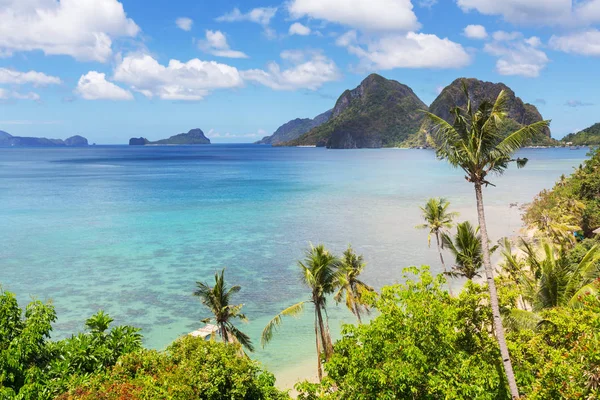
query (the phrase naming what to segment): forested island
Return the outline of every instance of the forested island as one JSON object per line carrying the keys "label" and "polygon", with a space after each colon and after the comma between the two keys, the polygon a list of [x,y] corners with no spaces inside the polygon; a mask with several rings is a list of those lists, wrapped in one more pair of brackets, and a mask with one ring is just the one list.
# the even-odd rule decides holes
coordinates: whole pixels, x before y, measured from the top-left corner
{"label": "forested island", "polygon": [[155,141],[150,141],[144,137],[136,138],[131,138],[129,141],[129,145],[186,145],[209,144],[211,143],[209,139],[205,136],[203,130],[196,128],[191,130],[186,133],[182,133],[172,136],[167,139],[163,139]]}
{"label": "forested island", "polygon": [[83,147],[88,146],[88,142],[86,138],[79,135],[72,136],[64,140],[60,139],[52,139],[33,137],[26,137],[14,136],[4,131],[0,131],[0,147]]}

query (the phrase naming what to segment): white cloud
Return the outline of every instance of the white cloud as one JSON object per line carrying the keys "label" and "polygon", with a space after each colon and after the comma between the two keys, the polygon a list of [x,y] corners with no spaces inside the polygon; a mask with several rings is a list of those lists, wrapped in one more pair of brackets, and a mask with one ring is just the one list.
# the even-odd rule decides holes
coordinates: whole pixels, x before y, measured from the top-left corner
{"label": "white cloud", "polygon": [[185,31],[189,31],[192,29],[193,21],[192,19],[185,17],[179,17],[181,18],[177,18],[175,22],[178,28]]}
{"label": "white cloud", "polygon": [[582,100],[570,100],[565,103],[565,105],[566,105],[573,108],[589,106],[593,106],[594,104],[595,103],[580,101]]}
{"label": "white cloud", "polygon": [[355,36],[349,33],[337,39],[338,44],[345,45],[350,53],[358,56],[361,60],[362,69],[370,70],[402,68],[459,68],[468,65],[471,61],[471,57],[460,44],[453,42],[446,38],[442,39],[435,35],[410,32],[404,35],[388,35],[368,42],[366,48],[354,43]]}
{"label": "white cloud", "polygon": [[516,75],[526,77],[538,77],[549,61],[548,57],[543,51],[538,48],[541,46],[541,40],[537,37],[524,38],[519,32],[514,32],[510,33],[499,31],[493,34],[494,41],[485,45],[484,51],[491,55],[498,57],[496,64],[496,71],[502,75]]}
{"label": "white cloud", "polygon": [[261,138],[268,135],[267,131],[260,129],[256,133],[234,134],[229,132],[223,133],[216,132],[214,129],[210,129],[206,136],[210,138],[226,138],[224,139],[233,138],[256,138],[260,137]]}
{"label": "white cloud", "polygon": [[375,31],[406,31],[418,29],[420,26],[414,13],[411,0],[291,0],[288,4],[288,9],[292,18],[300,18],[306,16],[341,24],[357,28]]}
{"label": "white cloud", "polygon": [[125,57],[115,69],[114,80],[129,85],[131,89],[140,92],[149,98],[156,97],[167,100],[201,100],[214,89],[235,88],[243,85],[243,80],[238,70],[234,67],[212,61],[203,61],[196,58],[185,62],[173,59],[165,67],[148,54],[134,54]]}
{"label": "white cloud", "polygon": [[589,56],[600,56],[600,31],[596,29],[590,29],[589,31],[577,32],[562,36],[553,35],[550,39],[549,44],[551,48],[564,52]]}
{"label": "white cloud", "polygon": [[39,101],[41,97],[36,93],[31,92],[27,93],[23,93],[12,91],[2,88],[0,88],[0,100],[8,100],[12,99],[23,100],[28,100]]}
{"label": "white cloud", "polygon": [[82,75],[74,92],[84,99],[89,100],[132,100],[133,96],[131,92],[120,87],[111,82],[107,81],[104,73],[100,73],[96,71],[89,71],[86,75]]}
{"label": "white cloud", "polygon": [[350,45],[355,43],[357,40],[357,33],[355,30],[351,30],[341,35],[337,38],[335,42],[337,46],[346,47]]}
{"label": "white cloud", "polygon": [[464,28],[464,35],[469,38],[474,39],[486,39],[488,36],[487,32],[484,26],[480,25],[469,25]]}
{"label": "white cloud", "polygon": [[277,12],[277,7],[261,7],[259,8],[255,8],[246,13],[242,13],[238,8],[234,8],[231,12],[225,14],[217,18],[216,21],[221,22],[236,22],[247,21],[257,23],[263,27],[265,35],[270,39],[277,37],[275,31],[269,27],[270,22]]}
{"label": "white cloud", "polygon": [[249,58],[246,54],[240,51],[232,50],[227,42],[225,35],[220,31],[206,30],[205,37],[207,38],[198,42],[198,47],[202,50],[208,53],[219,57],[234,58]]}
{"label": "white cloud", "polygon": [[44,86],[54,84],[59,84],[62,82],[60,78],[47,75],[43,73],[34,71],[22,72],[11,69],[4,68],[0,68],[0,84],[15,84],[19,85],[24,84],[32,84],[35,86]]}
{"label": "white cloud", "polygon": [[14,52],[40,50],[49,55],[68,55],[80,60],[106,62],[112,54],[112,40],[116,38],[136,36],[140,29],[133,20],[127,17],[121,3],[115,0],[1,0],[0,6],[0,53],[6,55]]}
{"label": "white cloud", "polygon": [[297,35],[306,36],[310,34],[312,30],[308,27],[300,23],[296,22],[290,26],[289,30],[289,34],[292,35]]}
{"label": "white cloud", "polygon": [[288,51],[281,52],[281,58],[291,65],[286,69],[282,69],[279,64],[272,62],[268,64],[266,70],[255,69],[242,72],[244,78],[248,80],[257,82],[275,90],[292,90],[303,89],[316,90],[326,83],[340,78],[340,73],[335,63],[330,59],[318,51],[312,51],[306,52],[294,50]]}
{"label": "white cloud", "polygon": [[464,12],[475,11],[485,15],[500,15],[505,20],[512,23],[526,25],[539,25],[556,26],[560,25],[573,26],[584,24],[589,24],[600,21],[600,0],[581,0],[579,1],[569,0],[457,0],[457,3]]}

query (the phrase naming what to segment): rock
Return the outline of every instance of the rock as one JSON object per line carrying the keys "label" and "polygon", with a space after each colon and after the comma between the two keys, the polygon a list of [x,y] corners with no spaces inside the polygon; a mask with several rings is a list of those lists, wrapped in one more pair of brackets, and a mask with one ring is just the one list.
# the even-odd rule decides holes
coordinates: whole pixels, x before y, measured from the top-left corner
{"label": "rock", "polygon": [[275,145],[293,140],[298,138],[312,129],[321,125],[329,120],[332,114],[332,109],[319,115],[312,119],[308,118],[301,119],[299,118],[292,120],[279,127],[271,136],[266,136],[255,144],[270,144]]}

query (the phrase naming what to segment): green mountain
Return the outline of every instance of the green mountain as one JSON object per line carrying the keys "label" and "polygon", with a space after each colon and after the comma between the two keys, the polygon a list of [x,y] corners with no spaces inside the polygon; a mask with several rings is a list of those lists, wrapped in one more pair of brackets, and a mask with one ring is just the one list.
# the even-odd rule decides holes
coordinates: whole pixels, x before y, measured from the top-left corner
{"label": "green mountain", "polygon": [[313,119],[307,118],[302,119],[298,118],[290,121],[281,126],[271,135],[265,137],[259,141],[255,144],[268,144],[277,145],[277,144],[293,140],[298,138],[312,129],[317,127],[328,121],[332,114],[332,110],[330,110],[317,116]]}
{"label": "green mountain", "polygon": [[190,130],[188,133],[182,133],[172,136],[168,139],[164,139],[152,142],[143,137],[137,138],[131,138],[129,141],[129,145],[185,145],[206,144],[210,144],[210,140],[206,137],[201,129],[198,128]]}
{"label": "green mountain", "polygon": [[297,139],[282,144],[291,146],[304,145],[312,145],[343,149],[358,148],[372,148],[397,146],[417,131],[423,122],[424,116],[420,111],[428,108],[415,94],[411,88],[396,81],[386,79],[376,74],[371,74],[356,88],[352,90],[347,90],[338,98],[329,121],[311,130]]}
{"label": "green mountain", "polygon": [[561,141],[564,143],[571,143],[578,146],[596,146],[600,145],[600,123],[597,123],[581,131],[576,133],[572,133],[564,137]]}
{"label": "green mountain", "polygon": [[[543,120],[542,116],[534,105],[523,102],[509,87],[502,83],[495,83],[482,81],[472,78],[459,78],[443,89],[439,95],[430,106],[429,111],[443,118],[448,122],[452,122],[453,118],[450,111],[455,107],[466,107],[466,101],[463,91],[463,80],[467,85],[469,94],[475,108],[485,100],[493,102],[502,90],[506,91],[509,99],[508,114],[510,119],[506,125],[506,133],[514,131],[522,126]],[[426,146],[426,134],[428,126],[426,121],[419,131],[414,135],[404,144],[408,146]],[[540,137],[534,139],[531,145],[556,145],[557,143],[552,137],[548,128]]]}

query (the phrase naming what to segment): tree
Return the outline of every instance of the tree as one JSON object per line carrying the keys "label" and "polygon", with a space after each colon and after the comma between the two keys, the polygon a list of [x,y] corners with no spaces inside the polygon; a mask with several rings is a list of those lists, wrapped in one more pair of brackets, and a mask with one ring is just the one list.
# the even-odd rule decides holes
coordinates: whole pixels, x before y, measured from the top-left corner
{"label": "tree", "polygon": [[507,136],[503,136],[503,128],[507,121],[509,98],[504,89],[493,103],[484,100],[475,110],[471,101],[466,83],[463,83],[463,89],[467,102],[465,110],[456,106],[452,111],[454,119],[452,125],[440,117],[425,111],[428,118],[434,126],[430,134],[430,140],[435,149],[438,158],[448,161],[451,166],[462,169],[465,173],[465,179],[474,185],[477,205],[478,220],[481,232],[483,251],[483,259],[489,291],[495,331],[502,356],[505,371],[512,397],[518,399],[519,393],[504,333],[494,278],[494,272],[491,262],[482,191],[483,187],[492,184],[487,180],[490,174],[502,174],[514,160],[519,168],[525,166],[527,159],[513,159],[513,154],[528,140],[542,133],[549,125],[549,121],[541,121],[523,127]]}
{"label": "tree", "polygon": [[263,347],[271,340],[275,329],[282,323],[283,316],[296,316],[303,312],[305,306],[308,302],[314,306],[315,317],[314,321],[319,381],[322,377],[321,352],[325,353],[325,361],[329,360],[333,352],[333,346],[328,326],[326,310],[326,296],[334,292],[338,270],[340,263],[339,259],[328,251],[322,244],[315,247],[311,246],[306,252],[305,261],[299,261],[298,265],[301,271],[301,281],[310,291],[310,299],[302,301],[287,308],[272,319],[263,330],[261,340]]}
{"label": "tree", "polygon": [[369,293],[374,293],[374,289],[360,280],[358,278],[366,266],[362,255],[357,255],[350,245],[343,255],[339,268],[336,285],[338,290],[333,299],[339,304],[343,298],[346,305],[351,312],[357,317],[359,324],[362,323],[361,316],[361,311],[369,313],[369,309],[365,300],[365,296]]}
{"label": "tree", "polygon": [[[444,244],[441,240],[441,235],[445,233],[446,230],[451,228],[453,224],[453,219],[459,215],[455,212],[447,212],[450,204],[445,198],[430,198],[424,207],[420,207],[422,212],[422,216],[426,223],[417,226],[417,229],[429,229],[428,240],[428,246],[430,246],[432,234],[435,236],[438,251],[441,263],[445,274],[448,273],[444,260],[442,251]],[[449,288],[451,295],[451,287],[448,283]]]}
{"label": "tree", "polygon": [[457,276],[466,278],[470,280],[480,276],[479,271],[483,265],[482,246],[481,236],[479,233],[479,227],[475,228],[467,221],[457,224],[457,232],[453,239],[448,234],[444,233],[442,237],[443,243],[451,252],[454,255],[455,263],[452,269],[448,274],[451,276]]}
{"label": "tree", "polygon": [[254,348],[249,336],[239,330],[232,322],[235,318],[246,322],[247,318],[241,311],[243,304],[233,305],[230,304],[230,297],[241,290],[241,286],[237,285],[228,288],[224,279],[224,274],[225,268],[219,273],[215,273],[215,284],[212,288],[208,283],[196,282],[197,288],[193,295],[199,297],[201,302],[213,313],[214,317],[207,318],[201,321],[207,323],[214,321],[224,343],[233,343],[238,342],[248,350],[253,352]]}

